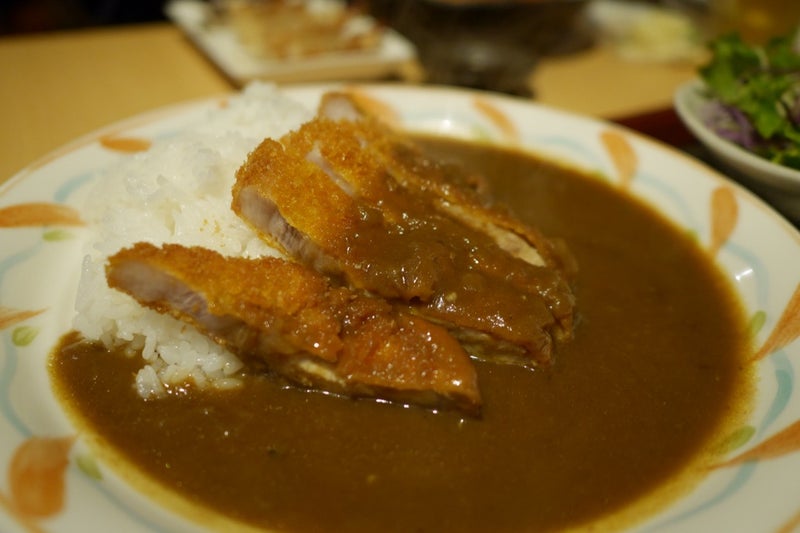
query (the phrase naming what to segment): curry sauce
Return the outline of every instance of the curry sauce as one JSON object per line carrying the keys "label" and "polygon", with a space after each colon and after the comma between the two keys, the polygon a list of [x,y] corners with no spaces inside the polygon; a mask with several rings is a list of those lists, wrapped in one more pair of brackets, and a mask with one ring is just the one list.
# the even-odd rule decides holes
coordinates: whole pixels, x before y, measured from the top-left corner
{"label": "curry sauce", "polygon": [[658,505],[698,480],[716,444],[746,416],[753,387],[751,372],[743,364],[749,348],[742,308],[730,285],[692,239],[641,204],[602,181],[520,153],[475,144],[425,138],[428,149],[445,157],[459,159],[489,177],[496,198],[510,206],[524,221],[565,240],[580,266],[575,283],[578,317],[573,340],[558,345],[552,367],[535,369],[476,361],[483,402],[481,418],[300,390],[270,376],[247,376],[243,388],[225,393],[188,389],[160,400],[141,401],[131,383],[141,362],[67,336],[52,355],[51,372],[56,388],[78,425],[126,459],[129,475],[144,474],[201,506],[248,524],[282,531],[397,532],[548,531],[597,522],[644,499]]}

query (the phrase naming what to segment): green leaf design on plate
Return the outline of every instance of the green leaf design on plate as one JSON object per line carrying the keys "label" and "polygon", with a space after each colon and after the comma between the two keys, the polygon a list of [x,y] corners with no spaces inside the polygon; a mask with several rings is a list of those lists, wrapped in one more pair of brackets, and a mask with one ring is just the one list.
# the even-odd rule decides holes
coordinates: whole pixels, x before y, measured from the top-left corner
{"label": "green leaf design on plate", "polygon": [[12,341],[14,345],[21,347],[29,345],[36,337],[39,331],[39,327],[27,326],[21,326],[14,329],[12,333]]}
{"label": "green leaf design on plate", "polygon": [[50,242],[54,242],[66,240],[73,238],[74,236],[72,232],[62,229],[51,229],[53,230],[48,230],[43,233],[43,240]]}
{"label": "green leaf design on plate", "polygon": [[489,129],[477,124],[472,124],[470,129],[471,129],[470,135],[474,140],[479,141],[489,141],[493,140],[493,136],[489,130]]}
{"label": "green leaf design on plate", "polygon": [[743,446],[755,435],[756,431],[755,427],[751,425],[744,425],[731,433],[720,443],[716,450],[719,455],[723,455],[733,451]]}
{"label": "green leaf design on plate", "polygon": [[85,474],[91,478],[102,481],[103,477],[99,467],[93,455],[89,454],[82,454],[77,457],[76,462],[79,469]]}
{"label": "green leaf design on plate", "polygon": [[749,334],[751,339],[755,339],[759,333],[762,329],[766,322],[766,313],[762,310],[758,310],[760,311],[755,312],[751,318],[748,325]]}
{"label": "green leaf design on plate", "polygon": [[608,183],[612,183],[613,181],[612,177],[604,172],[598,171],[588,171],[588,175],[595,179]]}

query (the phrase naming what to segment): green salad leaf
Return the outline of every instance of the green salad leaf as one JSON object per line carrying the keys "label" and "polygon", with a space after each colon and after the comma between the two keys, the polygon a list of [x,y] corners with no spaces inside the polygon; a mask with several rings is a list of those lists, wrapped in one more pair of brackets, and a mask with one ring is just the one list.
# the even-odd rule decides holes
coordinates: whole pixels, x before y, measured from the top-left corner
{"label": "green salad leaf", "polygon": [[793,47],[794,38],[790,35],[777,37],[762,46],[755,46],[745,43],[736,33],[719,37],[710,43],[712,56],[709,63],[700,68],[699,72],[706,85],[715,104],[705,118],[706,123],[720,135],[752,151],[777,163],[800,169],[800,54]]}

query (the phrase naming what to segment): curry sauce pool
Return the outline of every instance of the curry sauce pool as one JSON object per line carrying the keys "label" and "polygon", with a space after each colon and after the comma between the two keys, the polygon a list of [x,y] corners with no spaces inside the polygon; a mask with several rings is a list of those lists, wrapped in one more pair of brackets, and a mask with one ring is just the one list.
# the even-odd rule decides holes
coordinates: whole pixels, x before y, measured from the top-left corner
{"label": "curry sauce pool", "polygon": [[558,346],[554,368],[539,371],[477,363],[485,406],[481,419],[305,392],[268,377],[249,376],[241,390],[218,392],[190,390],[156,401],[141,401],[130,383],[140,363],[91,345],[65,342],[54,353],[50,368],[57,390],[80,428],[99,437],[103,447],[129,462],[128,475],[146,474],[199,505],[253,525],[290,531],[546,531],[595,522],[644,500],[656,506],[690,487],[720,440],[744,420],[753,389],[751,372],[742,365],[749,349],[742,309],[729,284],[691,238],[608,185],[521,154],[474,144],[426,139],[429,149],[477,167],[490,177],[496,197],[548,234],[564,238],[580,264],[576,290],[580,318],[573,342]]}

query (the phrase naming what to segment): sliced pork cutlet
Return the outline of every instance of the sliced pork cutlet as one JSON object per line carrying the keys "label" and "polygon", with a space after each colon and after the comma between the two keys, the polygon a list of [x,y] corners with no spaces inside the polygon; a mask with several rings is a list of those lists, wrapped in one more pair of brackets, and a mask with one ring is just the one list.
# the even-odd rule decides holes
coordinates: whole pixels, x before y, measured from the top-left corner
{"label": "sliced pork cutlet", "polygon": [[187,322],[240,357],[253,369],[272,371],[299,385],[354,397],[371,397],[431,407],[454,407],[471,414],[478,414],[481,402],[474,365],[458,342],[443,328],[411,314],[394,308],[382,300],[363,295],[343,287],[332,287],[324,276],[302,265],[273,257],[250,259],[225,257],[208,249],[175,245],[154,246],[147,243],[138,243],[111,256],[105,269],[109,286],[129,294],[143,305]]}
{"label": "sliced pork cutlet", "polygon": [[574,265],[566,252],[504,211],[487,206],[479,187],[481,180],[453,165],[443,165],[429,158],[409,140],[368,117],[355,121],[318,117],[278,141],[267,139],[252,152],[237,174],[231,207],[267,240],[300,261],[347,284],[409,307],[416,313],[445,326],[477,357],[529,366],[550,363],[555,338],[564,339],[571,337],[574,300],[567,278]]}
{"label": "sliced pork cutlet", "polygon": [[[490,235],[503,250],[533,265],[543,265],[556,269],[567,279],[574,277],[578,266],[563,240],[545,238],[536,228],[523,222],[502,206],[493,205],[490,188],[484,176],[470,171],[465,166],[435,160],[428,156],[413,139],[393,129],[383,120],[371,113],[371,109],[379,106],[374,103],[367,105],[352,94],[341,92],[329,92],[322,96],[318,115],[337,121],[360,122],[362,127],[355,132],[362,145],[370,147],[362,155],[373,158],[372,167],[385,168],[393,180],[405,188],[433,195],[433,205],[458,219],[463,223]],[[322,158],[329,164],[336,163],[335,152],[329,150],[326,155],[334,158]],[[334,166],[333,170],[348,170]],[[566,311],[571,314],[571,303]]]}

